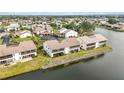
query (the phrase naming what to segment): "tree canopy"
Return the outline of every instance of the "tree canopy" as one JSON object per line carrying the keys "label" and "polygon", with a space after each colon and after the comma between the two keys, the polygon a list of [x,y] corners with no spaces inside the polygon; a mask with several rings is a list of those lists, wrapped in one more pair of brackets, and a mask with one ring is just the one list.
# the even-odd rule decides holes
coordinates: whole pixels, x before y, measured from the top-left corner
{"label": "tree canopy", "polygon": [[72,22],[72,23],[64,25],[63,27],[68,28],[66,29],[71,29],[77,31],[81,34],[89,32],[93,32],[91,31],[95,30],[95,28],[94,24],[92,24],[88,22],[84,22],[77,25]]}
{"label": "tree canopy", "polygon": [[116,24],[118,21],[117,20],[113,18],[109,18],[108,22],[111,24]]}
{"label": "tree canopy", "polygon": [[95,28],[94,24],[92,24],[88,22],[84,22],[80,24],[79,27],[79,32],[82,33],[91,32],[95,30]]}

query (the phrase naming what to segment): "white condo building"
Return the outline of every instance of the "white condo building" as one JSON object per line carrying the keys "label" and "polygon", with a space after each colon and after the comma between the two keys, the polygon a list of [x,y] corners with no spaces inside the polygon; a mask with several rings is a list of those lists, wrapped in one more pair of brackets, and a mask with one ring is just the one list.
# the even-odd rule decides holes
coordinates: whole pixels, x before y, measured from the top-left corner
{"label": "white condo building", "polygon": [[32,42],[34,41],[23,41],[25,42],[21,42],[17,44],[7,45],[0,45],[0,65],[5,64],[15,63],[23,61],[27,59],[27,60],[32,58],[32,57],[37,55],[37,53],[36,49],[37,49],[34,43]]}

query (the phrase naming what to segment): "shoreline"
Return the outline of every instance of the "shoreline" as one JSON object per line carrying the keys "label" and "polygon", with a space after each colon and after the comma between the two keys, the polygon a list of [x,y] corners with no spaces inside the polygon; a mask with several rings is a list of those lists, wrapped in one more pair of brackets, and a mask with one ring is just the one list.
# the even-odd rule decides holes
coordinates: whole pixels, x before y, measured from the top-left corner
{"label": "shoreline", "polygon": [[76,63],[80,61],[81,60],[90,59],[88,58],[96,57],[100,55],[105,54],[111,51],[112,50],[106,50],[104,51],[96,53],[86,54],[83,55],[83,56],[70,59],[60,61],[59,63],[59,61],[55,62],[53,62],[42,67],[43,71],[45,69],[53,68],[58,66],[63,65],[74,63]]}
{"label": "shoreline", "polygon": [[[53,58],[54,59],[49,59],[49,61],[45,60],[46,61],[44,62],[48,64],[44,64],[40,65],[42,64],[39,65],[40,62],[41,64],[42,63],[41,60],[38,62],[37,63],[37,58],[35,64],[33,65],[37,65],[39,66],[34,67],[35,68],[28,66],[30,65],[28,65],[24,67],[23,68],[20,72],[17,72],[13,73],[15,72],[13,70],[7,73],[5,74],[7,75],[0,76],[0,79],[4,79],[2,80],[8,79],[12,77],[27,73],[39,70],[43,70],[56,67],[58,66],[65,65],[73,63],[76,63],[80,61],[81,60],[90,59],[88,58],[96,57],[102,54],[105,54],[111,51],[112,51],[112,47],[110,46],[104,46],[106,47],[97,48],[99,49],[89,50],[85,51],[87,53],[83,53],[85,52],[83,51],[78,53],[74,53],[69,55],[67,55],[63,57],[64,56]],[[19,64],[15,65],[18,67],[17,70],[18,71],[19,68],[20,70],[20,66],[17,65]],[[25,69],[27,66],[31,68],[27,70],[25,70]],[[30,64],[30,60],[29,62],[25,62],[24,64],[26,64],[26,63]],[[24,63],[20,63],[22,68],[23,65],[21,65]],[[69,56],[71,56],[70,58],[66,58]],[[76,55],[79,54],[81,55]],[[57,59],[60,58],[59,60]],[[56,64],[58,65],[55,65]],[[13,74],[10,74],[11,73]]]}
{"label": "shoreline", "polygon": [[114,29],[110,27],[104,26],[96,26],[96,28],[100,28],[110,30],[117,32],[124,32],[124,30],[118,29]]}

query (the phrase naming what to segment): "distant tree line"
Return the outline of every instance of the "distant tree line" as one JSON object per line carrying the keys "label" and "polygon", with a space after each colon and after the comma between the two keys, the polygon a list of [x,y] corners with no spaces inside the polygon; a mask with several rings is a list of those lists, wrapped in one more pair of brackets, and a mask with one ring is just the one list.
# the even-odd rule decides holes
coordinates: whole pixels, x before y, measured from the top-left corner
{"label": "distant tree line", "polygon": [[65,26],[65,28],[74,30],[80,33],[81,34],[87,33],[91,32],[95,30],[95,25],[88,22],[83,22],[77,25],[73,22],[72,23],[63,25],[64,28]]}

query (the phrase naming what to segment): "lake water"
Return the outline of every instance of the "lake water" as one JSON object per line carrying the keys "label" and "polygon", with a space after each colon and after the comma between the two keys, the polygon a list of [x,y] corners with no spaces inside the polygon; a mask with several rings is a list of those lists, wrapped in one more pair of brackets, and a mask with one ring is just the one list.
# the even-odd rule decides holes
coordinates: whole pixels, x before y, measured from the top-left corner
{"label": "lake water", "polygon": [[66,66],[59,67],[47,70],[47,71],[40,70],[24,74],[10,78],[10,79],[15,80],[21,79],[30,80],[107,80],[105,79],[109,80],[114,79],[118,80],[120,79],[124,79],[124,33],[118,32],[116,32],[108,30],[97,28],[95,32],[96,33],[100,33],[104,35],[108,38],[108,43],[113,46],[113,51],[102,56],[97,58],[92,59],[85,61],[80,62],[75,64],[73,64]]}

